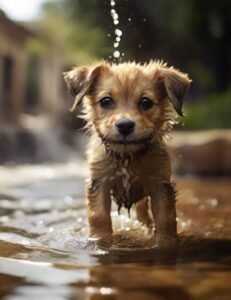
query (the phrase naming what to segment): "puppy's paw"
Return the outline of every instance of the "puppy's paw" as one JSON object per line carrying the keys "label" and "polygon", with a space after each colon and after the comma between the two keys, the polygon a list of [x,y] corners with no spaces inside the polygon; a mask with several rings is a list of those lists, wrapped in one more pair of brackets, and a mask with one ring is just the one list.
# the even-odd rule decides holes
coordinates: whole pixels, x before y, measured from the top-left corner
{"label": "puppy's paw", "polygon": [[99,235],[99,233],[92,235],[89,237],[89,241],[93,242],[97,247],[105,249],[106,248],[110,248],[111,244],[112,244],[113,240],[112,234],[108,233],[102,233],[102,231]]}
{"label": "puppy's paw", "polygon": [[159,236],[156,236],[155,243],[157,247],[164,248],[173,248],[177,247],[178,243],[178,240],[177,236],[163,235]]}
{"label": "puppy's paw", "polygon": [[95,232],[91,232],[90,235],[89,239],[92,240],[98,241],[99,240],[108,240],[106,239],[110,240],[112,237],[112,233],[108,231],[93,231]]}

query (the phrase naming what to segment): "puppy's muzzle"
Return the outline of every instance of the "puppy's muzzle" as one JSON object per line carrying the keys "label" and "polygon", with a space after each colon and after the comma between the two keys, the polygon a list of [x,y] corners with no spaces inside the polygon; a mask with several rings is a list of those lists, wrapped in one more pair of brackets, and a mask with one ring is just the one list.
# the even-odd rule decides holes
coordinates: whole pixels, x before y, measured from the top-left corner
{"label": "puppy's muzzle", "polygon": [[117,121],[115,125],[117,129],[117,130],[121,135],[126,136],[127,136],[133,132],[135,128],[135,122],[129,119],[124,119]]}

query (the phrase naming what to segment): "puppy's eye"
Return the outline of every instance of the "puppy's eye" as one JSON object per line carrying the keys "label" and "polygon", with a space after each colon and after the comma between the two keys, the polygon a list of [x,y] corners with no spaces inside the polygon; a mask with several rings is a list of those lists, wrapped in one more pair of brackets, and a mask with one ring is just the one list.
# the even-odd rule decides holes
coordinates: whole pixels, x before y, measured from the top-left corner
{"label": "puppy's eye", "polygon": [[109,109],[113,108],[114,104],[114,102],[112,98],[110,97],[106,97],[102,98],[99,102],[99,103],[101,107],[101,108],[105,109]]}
{"label": "puppy's eye", "polygon": [[140,100],[139,105],[140,109],[143,110],[147,110],[151,109],[154,105],[154,102],[148,98],[144,97]]}

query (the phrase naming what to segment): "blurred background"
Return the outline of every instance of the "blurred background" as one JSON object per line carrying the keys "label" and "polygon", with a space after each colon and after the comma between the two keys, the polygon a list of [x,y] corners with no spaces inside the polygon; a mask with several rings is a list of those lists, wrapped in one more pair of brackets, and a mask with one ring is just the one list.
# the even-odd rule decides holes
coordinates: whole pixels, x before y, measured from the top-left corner
{"label": "blurred background", "polygon": [[[48,0],[0,0],[0,299],[121,299],[212,299],[230,299],[231,207],[231,57],[231,0]],[[146,228],[127,218],[125,210],[120,217],[114,210],[112,214],[116,239],[99,247],[88,239],[88,230],[84,197],[84,182],[89,173],[84,158],[86,139],[82,129],[83,121],[69,111],[73,101],[66,88],[62,73],[73,67],[91,63],[99,59],[120,62],[131,60],[143,62],[153,59],[161,59],[187,73],[193,81],[183,108],[186,117],[180,119],[168,141],[177,193],[177,218],[180,247],[176,250],[152,252],[154,246],[145,243],[152,240]]]}
{"label": "blurred background", "polygon": [[103,58],[112,61],[121,61],[134,60],[143,62],[152,59],[161,59],[189,74],[193,81],[184,109],[186,116],[177,126],[170,144],[174,170],[180,174],[210,174],[221,175],[231,173],[231,159],[230,155],[231,143],[231,61],[231,0],[214,1],[210,0],[158,0],[154,1],[130,0],[104,1],[86,0],[0,0],[0,163],[19,162],[29,162],[38,163],[50,160],[66,160],[85,144],[81,131],[76,130],[82,127],[82,122],[68,110],[72,102],[68,94],[61,74],[73,66],[87,64]]}

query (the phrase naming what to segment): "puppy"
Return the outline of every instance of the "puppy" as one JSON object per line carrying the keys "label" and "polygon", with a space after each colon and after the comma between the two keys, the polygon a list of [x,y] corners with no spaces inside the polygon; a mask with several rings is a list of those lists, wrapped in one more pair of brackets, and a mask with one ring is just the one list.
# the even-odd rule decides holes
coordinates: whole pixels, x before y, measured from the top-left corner
{"label": "puppy", "polygon": [[[90,135],[90,141],[87,153],[87,158],[90,170],[90,178],[87,184],[86,198],[91,237],[101,238],[112,234],[112,224],[110,214],[112,199],[117,203],[119,209],[123,206],[129,210],[132,205],[136,205],[137,219],[147,225],[151,225],[153,219],[155,223],[155,238],[158,246],[170,246],[176,243],[177,235],[176,224],[175,195],[174,186],[171,180],[170,160],[164,142],[164,135],[173,127],[173,109],[181,116],[183,99],[190,84],[190,80],[187,75],[159,61],[151,61],[147,64],[139,64],[132,62],[117,64],[110,64],[106,62],[101,62],[92,66],[76,68],[64,74],[64,78],[71,93],[75,98],[74,104],[71,110],[81,107]],[[151,217],[147,206],[150,199]]]}

